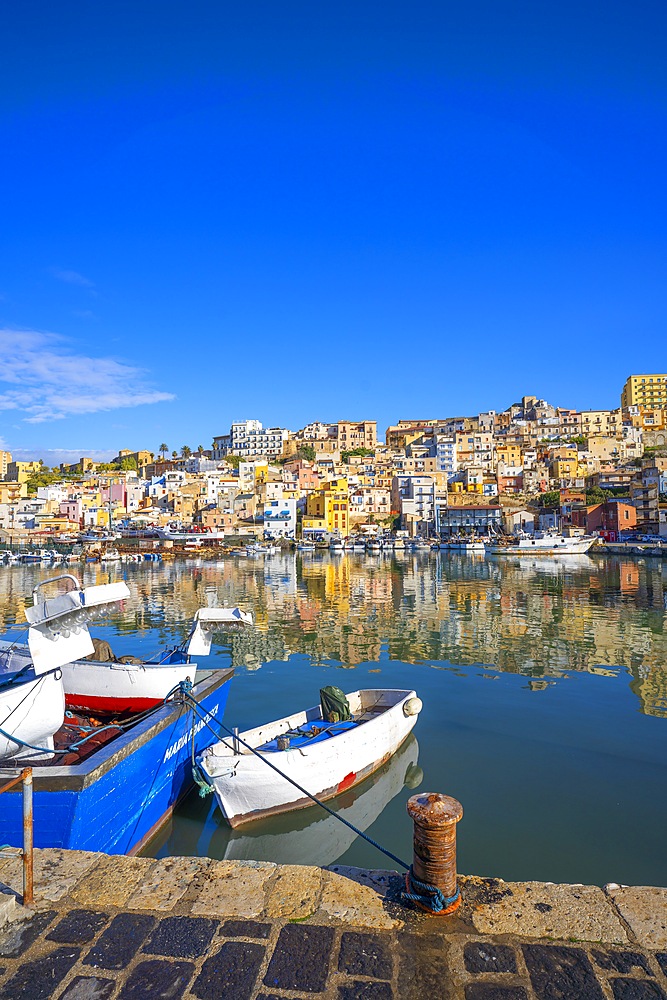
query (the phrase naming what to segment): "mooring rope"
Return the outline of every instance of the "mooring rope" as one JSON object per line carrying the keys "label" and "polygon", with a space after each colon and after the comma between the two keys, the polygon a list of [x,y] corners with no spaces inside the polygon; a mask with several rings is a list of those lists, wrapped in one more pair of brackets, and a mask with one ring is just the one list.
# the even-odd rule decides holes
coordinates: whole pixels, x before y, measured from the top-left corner
{"label": "mooring rope", "polygon": [[209,713],[205,713],[197,701],[190,692],[182,692],[185,699],[214,735],[219,737],[207,722],[210,718],[219,728],[260,759],[273,770],[296,788],[304,795],[350,829],[356,834],[407,871],[411,868],[409,864],[392,853],[336,812],[275,765],[236,734],[217,718]]}

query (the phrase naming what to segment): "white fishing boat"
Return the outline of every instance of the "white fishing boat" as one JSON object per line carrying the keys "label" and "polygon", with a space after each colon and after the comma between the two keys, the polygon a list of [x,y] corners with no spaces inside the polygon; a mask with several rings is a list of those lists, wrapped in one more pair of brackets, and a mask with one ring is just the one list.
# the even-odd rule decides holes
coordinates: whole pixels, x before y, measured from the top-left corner
{"label": "white fishing boat", "polygon": [[[170,692],[188,679],[194,682],[197,667],[190,657],[209,654],[213,635],[230,627],[253,625],[252,615],[237,608],[199,608],[195,615],[192,629],[186,642],[179,646],[165,649],[146,659],[130,656],[114,658],[108,643],[97,644],[92,658],[75,660],[62,666],[63,682],[67,707],[75,710],[112,715],[132,714],[147,710],[161,704]],[[97,658],[100,650],[105,658]]]}
{"label": "white fishing boat", "polygon": [[211,785],[223,815],[233,829],[254,820],[310,806],[313,801],[268,765],[267,761],[320,800],[327,800],[355,786],[390,759],[412,731],[422,706],[414,690],[369,689],[352,692],[346,696],[351,716],[349,720],[327,722],[322,704],[238,735],[239,739],[259,753],[254,753],[235,740],[222,740],[204,752],[198,760],[202,772]]}
{"label": "white fishing boat", "polygon": [[566,536],[546,532],[533,535],[509,536],[485,543],[485,553],[492,555],[517,556],[534,555],[565,555],[586,554],[596,540],[593,536]]}
{"label": "white fishing boat", "polygon": [[466,552],[470,553],[475,552],[485,553],[485,544],[483,540],[477,539],[454,538],[440,544],[440,550]]}
{"label": "white fishing boat", "polygon": [[[188,679],[194,682],[196,668],[190,657],[209,654],[214,633],[235,627],[253,625],[252,615],[237,608],[201,608],[196,612],[189,635],[180,645],[159,651],[150,658],[123,656],[116,658],[107,642],[91,639],[87,625],[111,613],[112,608],[131,595],[124,582],[94,586],[82,589],[76,577],[65,574],[39,583],[33,591],[34,605],[24,611],[29,624],[28,645],[13,644],[14,655],[22,654],[40,673],[60,667],[66,707],[79,711],[117,715],[133,714],[158,706],[176,686]],[[65,580],[74,589],[45,600],[39,600],[39,588]]]}

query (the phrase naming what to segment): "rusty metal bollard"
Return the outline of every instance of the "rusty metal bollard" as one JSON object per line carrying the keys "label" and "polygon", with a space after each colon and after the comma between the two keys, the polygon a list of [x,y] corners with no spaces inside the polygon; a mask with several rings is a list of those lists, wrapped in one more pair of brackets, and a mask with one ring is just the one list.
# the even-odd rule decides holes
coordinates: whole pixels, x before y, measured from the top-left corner
{"label": "rusty metal bollard", "polygon": [[[463,808],[457,799],[437,793],[420,793],[409,798],[407,805],[407,810],[414,823],[413,842],[413,863],[411,871],[406,878],[407,891],[406,896],[427,912],[442,915],[451,914],[459,907],[461,900],[457,886],[456,869],[456,826],[463,815]],[[423,903],[420,882],[439,890],[443,898],[438,897],[435,906],[431,900]]]}

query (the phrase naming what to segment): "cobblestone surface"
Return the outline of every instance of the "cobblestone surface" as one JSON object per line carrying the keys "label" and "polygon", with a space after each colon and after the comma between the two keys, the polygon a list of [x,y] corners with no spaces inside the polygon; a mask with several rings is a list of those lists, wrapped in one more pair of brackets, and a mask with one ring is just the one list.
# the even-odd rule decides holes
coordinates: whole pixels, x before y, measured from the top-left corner
{"label": "cobblestone surface", "polygon": [[[401,879],[392,873],[358,873],[351,869],[321,872],[297,867],[209,862],[164,863],[118,858],[123,891],[112,893],[114,859],[71,858],[63,853],[40,859],[40,869],[52,877],[57,888],[41,886],[33,915],[17,906],[19,917],[0,930],[0,1000],[319,1000],[667,1000],[667,951],[662,943],[667,914],[660,909],[666,899],[661,891],[623,891],[504,883],[500,880],[462,879],[465,903],[454,917],[432,918],[405,910],[398,903]],[[545,917],[550,921],[549,928],[557,928],[558,937],[539,936]],[[575,932],[600,928],[598,939],[578,939]],[[618,942],[608,940],[617,920],[623,931]],[[7,892],[15,874],[0,871]],[[531,911],[536,914],[532,927],[526,924]]]}

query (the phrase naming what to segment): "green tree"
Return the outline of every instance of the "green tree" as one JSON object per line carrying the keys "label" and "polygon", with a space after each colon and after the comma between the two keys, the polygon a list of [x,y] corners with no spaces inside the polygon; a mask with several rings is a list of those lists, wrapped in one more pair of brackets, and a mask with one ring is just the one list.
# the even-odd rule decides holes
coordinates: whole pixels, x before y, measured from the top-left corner
{"label": "green tree", "polygon": [[181,454],[182,458],[186,459],[190,457],[192,453],[191,449],[188,445],[184,445],[181,449]]}
{"label": "green tree", "polygon": [[120,463],[120,471],[126,471],[137,470],[138,466],[136,458],[132,457],[124,457]]}
{"label": "green tree", "polygon": [[298,448],[297,456],[305,460],[310,461],[314,461],[316,457],[316,452],[315,448],[312,444],[304,443]]}
{"label": "green tree", "polygon": [[203,445],[199,443],[197,450],[200,457],[201,458],[204,453],[205,450]]}
{"label": "green tree", "polygon": [[178,454],[175,450],[171,452],[173,460],[178,458]]}
{"label": "green tree", "polygon": [[161,443],[158,450],[161,454],[163,459],[163,461],[168,450],[168,445],[165,443]]}
{"label": "green tree", "polygon": [[538,499],[539,506],[550,508],[560,507],[560,492],[557,490],[553,490],[542,493]]}
{"label": "green tree", "polygon": [[610,494],[606,491],[597,486],[595,486],[586,491],[586,501],[587,505],[603,503],[608,499]]}
{"label": "green tree", "polygon": [[345,450],[341,452],[341,461],[347,465],[350,456],[358,456],[362,457],[373,456],[375,453],[371,450],[364,447],[359,447],[351,450]]}

